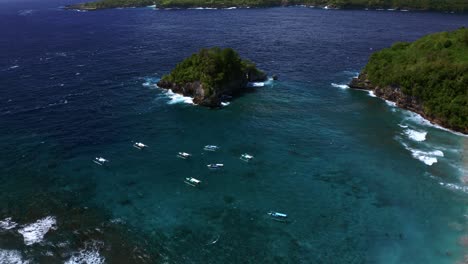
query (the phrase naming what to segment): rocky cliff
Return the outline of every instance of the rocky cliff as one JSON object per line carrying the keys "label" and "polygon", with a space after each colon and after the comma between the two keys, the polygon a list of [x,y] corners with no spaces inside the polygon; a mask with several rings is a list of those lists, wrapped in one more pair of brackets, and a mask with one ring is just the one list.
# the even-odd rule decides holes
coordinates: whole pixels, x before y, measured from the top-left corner
{"label": "rocky cliff", "polygon": [[407,95],[403,93],[401,87],[397,86],[388,86],[380,87],[373,84],[371,82],[367,77],[367,73],[361,73],[357,78],[353,78],[351,82],[349,83],[349,87],[354,89],[369,90],[373,91],[376,96],[383,99],[396,103],[396,106],[408,110],[412,111],[419,114],[432,123],[442,126],[461,133],[468,134],[468,129],[461,127],[455,127],[450,125],[446,122],[431,115],[428,115],[424,110],[423,104],[421,100],[414,96]]}
{"label": "rocky cliff", "polygon": [[176,67],[170,74],[163,77],[158,83],[158,87],[165,89],[169,89],[176,93],[193,98],[193,102],[198,105],[214,108],[221,106],[221,103],[239,95],[245,91],[249,82],[259,82],[266,81],[267,77],[266,74],[256,68],[254,64],[248,61],[241,60],[237,53],[231,49],[225,49],[213,48],[211,49],[204,49],[181,62]]}

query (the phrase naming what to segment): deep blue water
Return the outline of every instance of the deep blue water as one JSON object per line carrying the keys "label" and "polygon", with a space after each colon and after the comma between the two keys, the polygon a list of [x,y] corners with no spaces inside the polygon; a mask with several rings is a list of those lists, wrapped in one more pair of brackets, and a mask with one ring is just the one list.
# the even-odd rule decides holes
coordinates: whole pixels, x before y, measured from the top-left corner
{"label": "deep blue water", "polygon": [[[429,33],[467,26],[468,15],[435,13],[322,10],[307,8],[240,9],[234,10],[153,10],[149,8],[112,10],[89,12],[64,11],[59,8],[71,1],[0,1],[0,177],[0,220],[8,218],[19,225],[8,230],[0,221],[0,263],[87,263],[159,263],[457,263],[468,251],[461,238],[468,235],[466,161],[467,138],[432,126],[414,114],[397,109],[365,92],[350,90],[343,86],[364,66],[371,53],[399,41],[411,41]],[[269,73],[279,75],[279,81],[246,94],[221,110],[211,110],[180,102],[176,103],[154,85],[157,79],[172,69],[178,61],[202,48],[212,46],[231,47]],[[27,245],[22,234],[24,227],[49,216],[56,222],[37,243]],[[270,209],[289,213],[290,223],[272,222],[266,214]],[[183,179],[190,176],[203,180],[203,186],[198,190],[185,185]],[[218,172],[207,171],[205,164],[223,162],[226,168]],[[108,166],[102,167],[91,162],[96,155],[110,159]],[[238,158],[244,151],[256,156],[252,163],[244,163]],[[218,144],[222,149],[215,153],[203,152],[205,144]],[[176,159],[178,150],[193,153],[191,160]],[[140,152],[131,146],[136,141],[144,142],[149,148]]]}

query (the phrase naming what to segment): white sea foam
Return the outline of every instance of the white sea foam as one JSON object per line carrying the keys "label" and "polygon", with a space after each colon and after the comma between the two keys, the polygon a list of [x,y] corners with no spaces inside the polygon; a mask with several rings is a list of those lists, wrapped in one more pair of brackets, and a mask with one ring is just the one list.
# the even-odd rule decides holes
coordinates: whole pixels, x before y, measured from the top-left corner
{"label": "white sea foam", "polygon": [[451,183],[449,183],[439,182],[440,185],[452,190],[461,191],[467,193],[468,193],[468,186],[461,186],[457,184]]}
{"label": "white sea foam", "polygon": [[349,88],[349,86],[345,84],[341,84],[331,83],[331,87],[332,86],[336,88],[347,89]]}
{"label": "white sea foam", "polygon": [[406,144],[402,142],[402,144],[406,149],[410,151],[413,157],[417,159],[430,166],[438,162],[437,156],[438,157],[444,157],[444,153],[443,152],[439,150],[429,151],[424,151],[411,148]]}
{"label": "white sea foam", "polygon": [[30,262],[26,260],[23,260],[23,258],[20,252],[16,250],[8,250],[0,249],[0,263],[5,264],[27,264]]}
{"label": "white sea foam", "polygon": [[55,217],[51,216],[47,216],[46,218],[40,219],[34,223],[25,226],[19,230],[18,231],[19,233],[23,235],[25,245],[31,245],[42,241],[46,233],[50,230],[56,230],[56,221]]}
{"label": "white sea foam", "polygon": [[275,81],[271,77],[266,80],[267,81],[261,82],[249,82],[247,83],[247,87],[252,88],[259,87],[263,87],[267,86],[272,85],[273,81]]}
{"label": "white sea foam", "polygon": [[385,100],[386,104],[392,107],[396,107],[396,103],[388,100]]}
{"label": "white sea foam", "polygon": [[8,68],[9,69],[14,69],[19,68],[19,65],[14,65]]}
{"label": "white sea foam", "polygon": [[203,7],[196,7],[194,8],[189,8],[187,9],[198,10],[215,10],[218,8]]}
{"label": "white sea foam", "polygon": [[223,8],[228,10],[237,9],[237,7],[236,7],[229,7],[227,8]]}
{"label": "white sea foam", "polygon": [[63,264],[101,264],[105,263],[105,258],[99,254],[98,247],[97,249],[96,243],[93,243],[92,246],[86,245],[88,246],[84,249],[83,249],[78,252],[74,253],[70,259]]}
{"label": "white sea foam", "polygon": [[18,13],[18,15],[23,16],[31,15],[34,11],[35,10],[30,10],[30,9],[28,10],[20,10]]}
{"label": "white sea foam", "polygon": [[408,128],[408,125],[398,124],[398,126],[400,126],[402,128]]}
{"label": "white sea foam", "polygon": [[74,254],[73,255],[69,260],[64,263],[66,264],[101,264],[105,263],[105,258],[100,255],[98,251],[94,249],[95,250],[82,250]]}
{"label": "white sea foam", "polygon": [[437,158],[435,157],[430,156],[426,155],[427,153],[422,151],[416,150],[412,150],[412,156],[417,159],[425,163],[425,164],[430,166],[438,162]]}
{"label": "white sea foam", "polygon": [[170,104],[175,104],[179,103],[194,104],[193,102],[193,98],[184,96],[173,92],[169,89],[170,90],[167,90],[166,94],[171,100],[167,103]]}
{"label": "white sea foam", "polygon": [[406,119],[422,125],[433,127],[446,131],[450,132],[459,136],[461,136],[468,137],[468,135],[466,135],[462,133],[456,132],[451,130],[432,123],[428,120],[422,117],[421,115],[414,112],[409,111],[405,111],[405,112],[407,115]]}
{"label": "white sea foam", "polygon": [[249,82],[247,85],[247,87],[251,88],[258,87],[264,87],[265,85],[265,83],[263,82]]}
{"label": "white sea foam", "polygon": [[161,78],[147,77],[149,78],[144,78],[145,82],[142,83],[142,86],[147,87],[154,88],[158,88],[157,83],[160,79]]}
{"label": "white sea foam", "polygon": [[228,106],[230,103],[231,102],[221,102],[221,106],[224,107]]}
{"label": "white sea foam", "polygon": [[9,230],[15,228],[18,224],[10,219],[12,218],[10,217],[9,217],[2,220],[0,220],[0,230]]}
{"label": "white sea foam", "polygon": [[373,97],[377,97],[374,92],[375,91],[369,90],[368,92],[369,96]]}
{"label": "white sea foam", "polygon": [[422,132],[410,129],[406,129],[404,132],[404,134],[408,136],[408,138],[409,138],[415,141],[421,142],[426,140],[426,138],[427,132],[424,131]]}

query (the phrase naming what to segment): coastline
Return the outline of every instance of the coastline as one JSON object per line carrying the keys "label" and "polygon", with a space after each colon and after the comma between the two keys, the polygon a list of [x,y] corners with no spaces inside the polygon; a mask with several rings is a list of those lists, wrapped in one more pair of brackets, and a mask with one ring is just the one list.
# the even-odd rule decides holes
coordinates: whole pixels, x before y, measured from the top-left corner
{"label": "coastline", "polygon": [[419,8],[397,7],[390,6],[384,7],[373,7],[364,5],[358,6],[350,5],[352,6],[321,5],[314,5],[307,3],[296,3],[280,2],[276,4],[269,3],[263,4],[250,4],[252,5],[244,4],[239,5],[232,3],[233,4],[216,3],[200,5],[193,3],[176,4],[178,3],[161,5],[155,2],[154,5],[148,5],[147,3],[126,5],[111,5],[103,7],[95,6],[87,6],[87,4],[95,4],[101,1],[95,1],[93,2],[87,2],[70,5],[63,7],[65,10],[96,11],[108,9],[123,8],[140,8],[151,7],[155,9],[165,10],[180,9],[184,10],[189,9],[239,9],[262,8],[287,7],[302,7],[315,9],[332,10],[351,10],[374,11],[405,12],[429,12],[452,13],[458,13],[462,14],[467,13],[466,9],[462,11],[458,10],[443,10],[435,8]]}
{"label": "coastline", "polygon": [[429,122],[433,125],[438,126],[459,135],[468,136],[468,129],[464,128],[452,127],[447,124],[442,120],[435,117],[430,116],[424,111],[422,103],[418,98],[411,96],[406,95],[402,92],[400,88],[396,86],[379,87],[372,84],[367,78],[366,73],[360,73],[359,76],[352,79],[348,86],[353,89],[369,91],[373,91],[376,97],[389,101],[393,102],[397,107],[416,113]]}

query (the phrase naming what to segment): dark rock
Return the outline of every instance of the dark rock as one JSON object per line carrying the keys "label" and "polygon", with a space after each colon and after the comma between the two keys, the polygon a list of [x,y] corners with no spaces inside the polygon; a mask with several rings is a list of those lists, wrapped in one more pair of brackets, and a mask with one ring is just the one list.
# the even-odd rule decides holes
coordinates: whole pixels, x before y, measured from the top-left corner
{"label": "dark rock", "polygon": [[374,88],[371,83],[367,78],[367,76],[365,73],[361,73],[357,78],[353,78],[351,81],[348,86],[351,88],[358,89],[369,90],[373,90]]}
{"label": "dark rock", "polygon": [[361,73],[357,78],[353,78],[348,87],[355,89],[368,90],[372,90],[377,97],[396,103],[396,106],[408,110],[412,111],[419,114],[426,119],[433,123],[452,130],[466,134],[468,134],[468,129],[464,128],[455,127],[451,126],[445,122],[431,115],[427,114],[424,110],[423,104],[421,100],[414,96],[407,95],[402,92],[401,88],[397,85],[391,85],[383,87],[376,86],[371,83],[368,79],[366,73]]}
{"label": "dark rock", "polygon": [[267,76],[265,73],[258,71],[252,71],[245,74],[245,78],[233,81],[221,87],[215,89],[215,93],[207,97],[205,94],[202,83],[198,81],[186,83],[182,85],[161,80],[156,84],[160,88],[173,90],[172,92],[192,97],[195,104],[212,108],[220,107],[222,102],[231,100],[233,97],[242,94],[248,83],[249,82],[261,82],[267,80]]}

